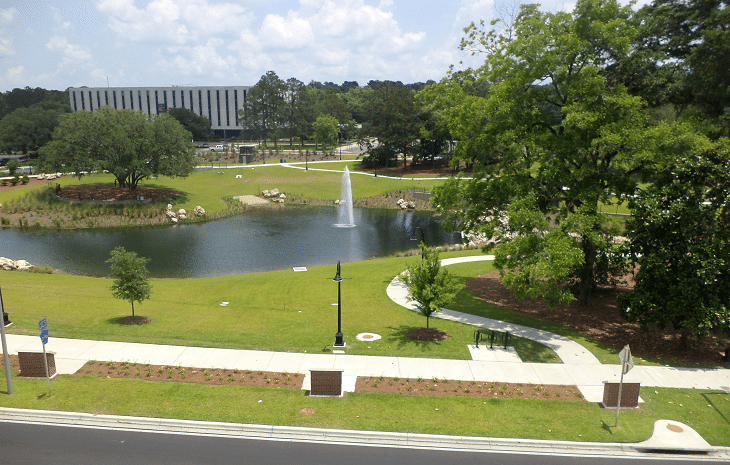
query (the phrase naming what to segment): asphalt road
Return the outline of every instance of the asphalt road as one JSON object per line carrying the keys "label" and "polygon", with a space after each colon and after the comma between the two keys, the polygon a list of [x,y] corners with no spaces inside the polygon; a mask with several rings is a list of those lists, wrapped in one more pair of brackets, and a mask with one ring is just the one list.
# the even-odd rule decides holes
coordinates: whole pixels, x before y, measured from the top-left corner
{"label": "asphalt road", "polygon": [[[380,447],[215,437],[67,427],[0,422],[0,464],[76,464],[80,465],[117,464],[222,464],[331,464],[362,465],[383,464],[388,465],[433,464],[466,465],[481,464],[600,465],[604,464],[637,463],[636,459],[616,458],[576,457],[457,451]],[[641,464],[666,463],[666,460],[642,460]],[[689,460],[681,463],[703,463]]]}

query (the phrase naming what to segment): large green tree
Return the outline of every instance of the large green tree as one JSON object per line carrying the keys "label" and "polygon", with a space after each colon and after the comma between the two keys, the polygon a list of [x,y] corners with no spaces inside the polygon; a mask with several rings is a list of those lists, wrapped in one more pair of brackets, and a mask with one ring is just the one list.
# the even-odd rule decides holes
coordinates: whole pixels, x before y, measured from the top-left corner
{"label": "large green tree", "polygon": [[415,101],[415,92],[398,82],[386,81],[378,84],[373,91],[367,94],[369,98],[365,106],[366,130],[369,136],[377,138],[377,144],[369,147],[369,155],[378,164],[388,164],[393,159],[397,160],[398,154],[402,153],[405,167],[407,157],[413,143],[418,140],[422,123],[418,117],[418,111]]}
{"label": "large green tree", "polygon": [[213,135],[211,128],[211,123],[209,119],[203,116],[198,116],[192,111],[185,108],[170,108],[167,112],[170,116],[176,119],[185,129],[191,133],[193,139],[201,141],[209,140]]}
{"label": "large green tree", "polygon": [[[535,5],[524,5],[506,34],[498,30],[482,31],[470,25],[463,48],[473,47],[487,52],[484,65],[472,74],[445,80],[422,91],[442,113],[454,138],[458,140],[454,161],[472,160],[476,163],[473,180],[454,180],[435,190],[437,206],[451,214],[465,232],[477,234],[492,243],[507,243],[523,237],[508,247],[497,247],[495,264],[501,271],[504,283],[520,294],[520,289],[532,288],[531,297],[545,297],[551,305],[565,304],[575,297],[556,281],[544,288],[545,280],[570,277],[582,304],[588,304],[598,281],[618,260],[611,261],[611,243],[598,205],[635,190],[632,173],[641,168],[645,119],[640,98],[629,95],[624,85],[609,82],[602,72],[628,55],[635,30],[629,20],[634,12],[612,0],[580,0],[571,13],[544,13]],[[548,230],[540,221],[548,217],[559,226]],[[471,91],[488,84],[487,96]]]}
{"label": "large green tree", "polygon": [[121,246],[111,250],[110,257],[107,261],[110,265],[111,277],[115,280],[110,288],[114,297],[131,303],[132,311],[132,317],[135,317],[134,308],[134,302],[136,301],[140,303],[144,300],[150,299],[151,291],[151,285],[149,281],[149,272],[146,267],[149,259],[144,257],[140,257],[134,252],[128,251]]}
{"label": "large green tree", "polygon": [[277,147],[277,136],[282,127],[285,120],[286,99],[285,101],[286,83],[280,79],[274,71],[269,71],[248,91],[246,100],[240,113],[240,120],[244,129],[253,136],[263,140],[265,145],[268,139],[273,137],[275,147]]}
{"label": "large green tree", "polygon": [[618,298],[618,307],[622,316],[631,322],[638,322],[646,330],[652,323],[662,328],[669,325],[682,330],[684,343],[689,335],[700,337],[718,332],[730,335],[730,195],[730,143],[727,139],[714,143],[691,131],[674,131],[658,127],[659,137],[653,138],[662,151],[668,155],[668,162],[659,172],[654,182],[631,201],[632,217],[627,226],[630,254],[639,266],[634,289]]}
{"label": "large green tree", "polygon": [[314,136],[316,141],[322,144],[323,151],[327,145],[334,145],[337,141],[339,132],[338,129],[338,122],[336,118],[328,115],[320,115],[314,123]]}
{"label": "large green tree", "polygon": [[140,181],[156,175],[185,177],[193,171],[195,159],[190,133],[183,128],[177,120],[166,114],[149,117],[135,110],[116,110],[107,106],[93,112],[79,112],[62,115],[60,125],[53,131],[53,140],[40,149],[39,170],[51,172],[72,172],[81,177],[86,173],[105,170],[114,175],[120,187],[135,189]]}

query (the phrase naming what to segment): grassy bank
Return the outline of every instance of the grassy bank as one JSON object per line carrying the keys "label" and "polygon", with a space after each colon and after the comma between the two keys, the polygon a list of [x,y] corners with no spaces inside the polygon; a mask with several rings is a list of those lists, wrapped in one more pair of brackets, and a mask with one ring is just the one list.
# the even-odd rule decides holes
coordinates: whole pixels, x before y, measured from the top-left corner
{"label": "grassy bank", "polygon": [[[618,428],[614,428],[615,413],[590,403],[549,399],[509,399],[373,394],[349,394],[341,399],[308,397],[304,391],[283,389],[213,386],[86,377],[60,376],[51,381],[53,396],[48,399],[46,380],[13,379],[15,393],[11,396],[0,394],[0,406],[8,407],[122,415],[261,424],[456,435],[606,442],[637,442],[650,438],[655,420],[669,418],[688,424],[712,445],[730,446],[730,404],[728,393],[694,390],[642,389],[642,397],[645,401],[640,411],[624,411],[620,415]],[[315,409],[314,416],[304,416],[298,412],[303,408]]]}
{"label": "grassy bank", "polygon": [[[135,305],[136,314],[154,318],[154,323],[140,326],[124,326],[116,323],[117,318],[131,314],[131,304],[112,298],[109,288],[112,280],[59,274],[38,274],[1,272],[5,307],[15,324],[7,331],[16,334],[37,334],[37,320],[46,317],[53,328],[53,336],[58,337],[245,349],[322,353],[330,353],[337,321],[337,287],[332,281],[334,266],[310,268],[302,274],[288,270],[226,277],[178,280],[172,279],[153,280],[152,299]],[[404,309],[391,301],[385,292],[388,282],[417,257],[392,257],[343,264],[342,305],[342,321],[349,354],[469,359],[468,344],[473,342],[473,327],[436,319],[431,320],[431,326],[451,334],[451,339],[436,343],[424,343],[411,340],[405,336],[408,331],[425,326],[425,316]],[[515,347],[525,361],[558,362],[554,352],[539,344],[516,338]],[[489,262],[454,265],[448,268],[463,281],[492,269]],[[362,332],[379,333],[383,339],[367,342],[357,341],[354,336]],[[447,252],[444,257],[476,252]]]}

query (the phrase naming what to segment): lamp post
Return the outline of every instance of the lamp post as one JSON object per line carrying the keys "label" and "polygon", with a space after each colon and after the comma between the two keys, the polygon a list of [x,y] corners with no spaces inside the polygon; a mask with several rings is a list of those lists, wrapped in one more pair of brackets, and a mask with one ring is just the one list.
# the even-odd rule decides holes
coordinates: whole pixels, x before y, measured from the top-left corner
{"label": "lamp post", "polygon": [[337,282],[338,286],[338,331],[336,334],[336,339],[333,347],[345,347],[345,343],[343,340],[343,334],[341,330],[341,284],[342,280],[340,270],[341,272],[340,261],[337,261],[337,269],[335,277],[333,279],[334,282]]}
{"label": "lamp post", "polygon": [[422,259],[424,258],[425,250],[425,236],[423,230],[420,226],[417,226],[413,231],[412,236],[411,234],[410,240],[415,241],[419,239],[416,236],[416,231],[420,231],[421,235],[421,243],[418,245],[423,244],[423,247],[421,247],[421,255]]}

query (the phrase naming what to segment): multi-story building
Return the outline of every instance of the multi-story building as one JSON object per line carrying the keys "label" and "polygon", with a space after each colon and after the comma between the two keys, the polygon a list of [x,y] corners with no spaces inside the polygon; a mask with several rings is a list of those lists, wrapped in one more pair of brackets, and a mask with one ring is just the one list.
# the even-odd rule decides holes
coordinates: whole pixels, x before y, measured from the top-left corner
{"label": "multi-story building", "polygon": [[132,109],[141,111],[149,116],[161,114],[172,108],[185,108],[200,116],[208,118],[211,122],[211,127],[216,136],[225,138],[237,136],[242,129],[239,123],[239,112],[243,107],[250,86],[229,86],[207,87],[174,86],[170,87],[133,87],[69,88],[70,103],[72,111],[93,111],[105,105],[118,109]]}

